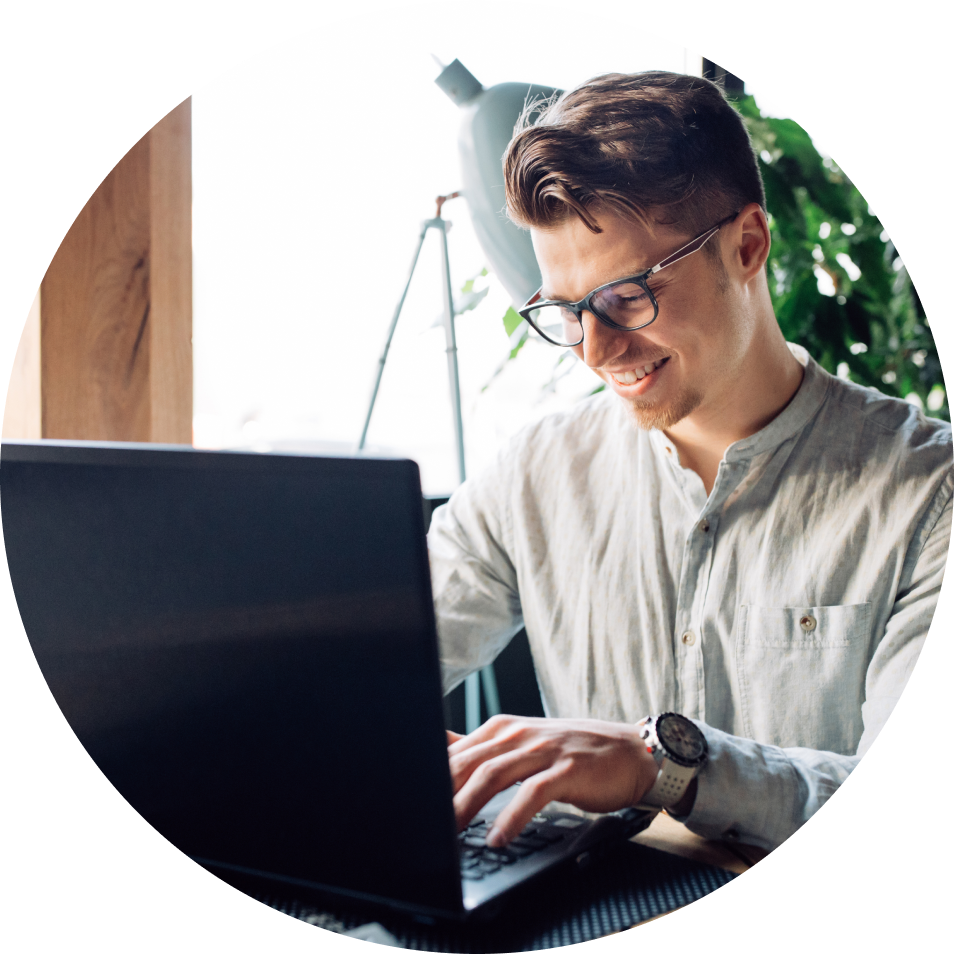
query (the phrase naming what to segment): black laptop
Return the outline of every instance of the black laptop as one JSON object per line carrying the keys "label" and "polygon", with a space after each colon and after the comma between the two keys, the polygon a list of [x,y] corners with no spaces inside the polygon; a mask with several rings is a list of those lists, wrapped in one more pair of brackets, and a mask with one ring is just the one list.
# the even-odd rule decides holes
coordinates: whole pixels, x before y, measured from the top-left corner
{"label": "black laptop", "polygon": [[483,845],[488,820],[501,805],[498,797],[464,833],[456,832],[446,748],[441,682],[418,468],[407,460],[200,451],[178,446],[43,441],[3,444],[0,454],[0,508],[13,587],[28,637],[51,691],[78,738],[110,781],[148,822],[191,858],[226,878],[239,875],[436,916],[461,918],[490,908],[525,881],[645,828],[652,815],[633,810],[592,820],[557,811],[540,813],[508,850],[494,852]]}

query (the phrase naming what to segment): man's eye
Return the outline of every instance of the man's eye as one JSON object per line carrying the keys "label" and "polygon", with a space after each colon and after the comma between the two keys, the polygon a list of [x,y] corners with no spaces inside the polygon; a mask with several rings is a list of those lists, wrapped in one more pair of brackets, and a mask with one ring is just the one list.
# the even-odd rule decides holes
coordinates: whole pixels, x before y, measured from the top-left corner
{"label": "man's eye", "polygon": [[616,285],[611,288],[612,293],[622,298],[637,297],[645,293],[641,285],[633,283],[626,283],[624,284]]}
{"label": "man's eye", "polygon": [[611,290],[612,296],[621,302],[631,303],[632,302],[641,302],[647,299],[646,291],[640,286],[635,284],[624,284],[626,285],[614,286]]}

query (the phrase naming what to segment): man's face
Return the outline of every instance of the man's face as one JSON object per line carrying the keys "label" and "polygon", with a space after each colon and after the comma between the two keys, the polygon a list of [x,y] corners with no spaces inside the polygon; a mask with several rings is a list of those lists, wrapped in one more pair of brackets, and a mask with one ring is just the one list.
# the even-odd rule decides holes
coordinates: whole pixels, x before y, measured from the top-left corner
{"label": "man's face", "polygon": [[[659,305],[657,321],[642,330],[631,332],[612,330],[586,311],[583,316],[584,341],[572,349],[630,408],[638,427],[667,429],[684,419],[718,414],[740,386],[742,367],[752,336],[751,323],[727,271],[702,250],[666,268],[649,281]],[[576,302],[602,284],[641,273],[696,237],[660,225],[652,230],[609,211],[595,216],[603,231],[594,235],[575,215],[548,231],[532,230],[532,238],[543,279],[543,297]],[[709,242],[719,242],[719,233]]]}

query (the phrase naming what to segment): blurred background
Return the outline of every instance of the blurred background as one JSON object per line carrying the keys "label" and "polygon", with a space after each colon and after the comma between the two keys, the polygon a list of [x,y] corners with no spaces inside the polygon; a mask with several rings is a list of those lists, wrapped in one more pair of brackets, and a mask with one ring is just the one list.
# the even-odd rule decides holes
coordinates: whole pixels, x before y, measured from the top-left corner
{"label": "blurred background", "polygon": [[[709,76],[722,84],[749,127],[764,177],[773,238],[768,282],[786,339],[800,343],[830,372],[910,401],[928,414],[950,418],[930,324],[897,250],[873,210],[832,158],[818,152],[808,132],[741,80],[682,46],[633,44],[624,32],[568,56],[542,40],[526,50],[435,32],[426,46],[397,46],[372,37],[360,51],[328,41],[318,48],[289,40],[287,55],[243,62],[176,108],[129,150],[81,211],[48,269],[20,342],[4,412],[4,436],[189,442],[199,447],[351,454],[359,442],[383,346],[424,222],[435,215],[435,197],[461,190],[472,166],[462,164],[457,139],[478,141],[474,102],[460,106],[434,81],[457,56],[486,90],[480,110],[508,85],[513,115],[499,110],[483,161],[494,175],[525,89],[568,89],[601,72],[663,69]],[[486,220],[502,221],[502,192],[477,207],[472,174],[463,196],[443,206],[455,303],[462,418],[467,472],[473,476],[523,425],[591,394],[601,383],[570,354],[529,337],[513,309],[536,287],[534,278],[515,291],[511,254],[489,253]],[[368,451],[410,457],[420,464],[425,495],[441,498],[459,482],[446,353],[440,233],[427,234],[392,343],[367,436]],[[504,222],[531,257],[527,236]]]}
{"label": "blurred background", "polygon": [[[808,132],[739,78],[682,46],[634,43],[628,31],[607,31],[598,47],[576,46],[571,57],[541,33],[525,51],[464,34],[424,46],[390,44],[373,36],[361,48],[289,38],[286,55],[246,61],[177,106],[128,150],[81,210],[45,274],[18,347],[4,413],[3,436],[185,443],[208,449],[353,454],[361,437],[384,343],[425,222],[435,216],[435,198],[465,190],[443,207],[455,309],[464,454],[468,476],[478,473],[522,426],[600,390],[603,384],[570,353],[532,338],[514,310],[538,285],[529,239],[502,218],[503,194],[499,160],[526,95],[573,87],[599,73],[660,69],[706,76],[722,84],[749,128],[764,178],[773,245],[767,273],[781,329],[832,373],[909,401],[931,416],[950,417],[930,324],[902,261],[874,211],[833,159],[818,150]],[[429,228],[390,349],[367,436],[368,452],[413,458],[420,465],[426,517],[455,489],[460,476],[445,339],[441,236]],[[446,724],[469,732],[494,711],[543,715],[526,634],[519,633],[495,662],[447,697]],[[496,243],[493,230],[506,226],[511,238]]]}
{"label": "blurred background", "polygon": [[[442,50],[376,48],[357,70],[349,58],[327,50],[307,61],[290,58],[280,72],[251,64],[193,96],[194,440],[198,446],[350,452],[359,437],[381,348],[408,270],[421,222],[434,214],[434,197],[462,188],[457,141],[462,112],[433,82],[459,50],[450,42]],[[916,402],[928,412],[947,417],[947,405],[928,323],[897,253],[867,204],[830,158],[818,155],[807,133],[791,120],[772,116],[772,103],[728,83],[759,150],[774,230],[770,282],[785,337],[801,343],[829,370]],[[464,198],[447,203],[451,275],[460,307],[477,297],[479,302],[456,319],[468,474],[480,471],[508,438],[528,422],[590,394],[600,382],[572,356],[525,339],[507,295],[477,241]],[[443,334],[439,239],[433,232],[426,241],[390,351],[368,437],[369,450],[410,456],[420,463],[425,494],[447,494],[457,483]],[[489,49],[468,51],[465,64],[486,87],[510,80],[567,89],[598,73],[656,68],[701,74],[704,61],[688,50],[657,44],[641,53],[610,38],[606,45],[565,58],[542,48],[517,57]]]}

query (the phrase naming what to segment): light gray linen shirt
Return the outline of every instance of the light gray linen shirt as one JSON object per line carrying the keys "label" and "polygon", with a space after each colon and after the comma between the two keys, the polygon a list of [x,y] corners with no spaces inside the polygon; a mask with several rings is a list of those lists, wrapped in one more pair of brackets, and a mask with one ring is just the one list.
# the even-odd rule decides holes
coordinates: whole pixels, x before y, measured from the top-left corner
{"label": "light gray linen shirt", "polygon": [[686,826],[707,838],[729,837],[770,848],[784,840],[821,806],[851,771],[887,719],[914,666],[936,606],[949,544],[954,483],[951,428],[904,402],[829,375],[798,346],[790,346],[805,368],[804,382],[786,409],[763,430],[728,447],[708,497],[698,474],[681,466],[675,449],[661,431],[638,431],[619,399],[607,391],[524,429],[488,470],[461,486],[447,505],[435,512],[428,539],[446,691],[495,658],[522,625],[527,630],[545,710],[549,716],[597,718],[629,723],[669,710],[694,719],[707,737],[710,755]]}

